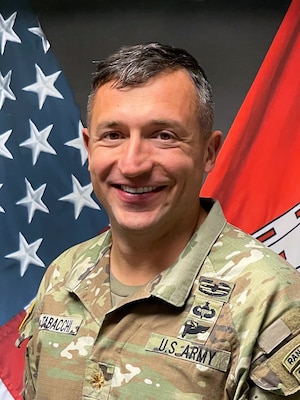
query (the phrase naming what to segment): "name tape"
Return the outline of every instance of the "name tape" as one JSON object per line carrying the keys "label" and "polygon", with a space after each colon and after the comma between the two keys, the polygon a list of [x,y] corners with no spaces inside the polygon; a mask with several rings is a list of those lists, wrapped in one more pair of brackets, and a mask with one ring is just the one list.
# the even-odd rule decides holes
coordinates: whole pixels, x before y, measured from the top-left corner
{"label": "name tape", "polygon": [[39,330],[43,330],[73,335],[77,335],[80,325],[83,319],[79,317],[67,316],[68,317],[62,316],[57,316],[49,314],[41,314],[39,320]]}

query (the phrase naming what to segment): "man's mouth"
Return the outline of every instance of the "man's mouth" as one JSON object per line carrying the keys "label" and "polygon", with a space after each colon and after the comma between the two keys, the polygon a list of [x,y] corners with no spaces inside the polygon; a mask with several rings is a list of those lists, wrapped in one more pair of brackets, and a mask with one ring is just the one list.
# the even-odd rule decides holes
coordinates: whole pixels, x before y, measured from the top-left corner
{"label": "man's mouth", "polygon": [[123,191],[127,193],[134,194],[142,194],[146,193],[159,191],[162,188],[160,187],[155,186],[143,187],[132,187],[124,185],[120,185],[119,188]]}

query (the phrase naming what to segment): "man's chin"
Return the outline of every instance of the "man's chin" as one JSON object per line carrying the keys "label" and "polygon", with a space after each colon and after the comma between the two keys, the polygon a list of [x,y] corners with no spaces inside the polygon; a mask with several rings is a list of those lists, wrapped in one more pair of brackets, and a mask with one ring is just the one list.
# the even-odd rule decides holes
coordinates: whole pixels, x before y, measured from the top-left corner
{"label": "man's chin", "polygon": [[153,220],[150,220],[140,219],[134,216],[130,216],[132,217],[126,219],[125,221],[123,220],[116,220],[115,222],[111,222],[111,224],[112,230],[125,232],[132,235],[137,234],[142,235],[140,234],[145,234],[153,232],[159,230],[157,221]]}
{"label": "man's chin", "polygon": [[135,233],[140,234],[150,232],[153,230],[153,226],[152,225],[133,223],[135,224],[118,224],[118,229],[123,231],[126,232],[134,234]]}

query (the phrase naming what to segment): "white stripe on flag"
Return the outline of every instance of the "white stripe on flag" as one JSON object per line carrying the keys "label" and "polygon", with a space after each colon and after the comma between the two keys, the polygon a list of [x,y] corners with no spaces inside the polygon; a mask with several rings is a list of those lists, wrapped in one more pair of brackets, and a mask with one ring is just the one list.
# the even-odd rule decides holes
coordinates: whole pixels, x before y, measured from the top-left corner
{"label": "white stripe on flag", "polygon": [[3,400],[14,400],[13,398],[2,381],[0,378],[0,399]]}

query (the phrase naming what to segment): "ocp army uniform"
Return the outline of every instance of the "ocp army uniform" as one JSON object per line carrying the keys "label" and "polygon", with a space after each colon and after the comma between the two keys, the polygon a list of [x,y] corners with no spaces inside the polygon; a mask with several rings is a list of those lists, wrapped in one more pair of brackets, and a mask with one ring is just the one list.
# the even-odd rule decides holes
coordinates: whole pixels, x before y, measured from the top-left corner
{"label": "ocp army uniform", "polygon": [[286,396],[290,399],[300,399],[300,275],[281,258],[254,239],[226,222],[219,204],[202,200],[204,207],[210,210],[207,218],[195,233],[175,264],[116,305],[112,305],[109,260],[111,238],[110,231],[68,250],[56,259],[48,269],[40,287],[34,308],[22,327],[19,342],[29,338],[27,347],[24,398],[28,400],[62,399],[66,400],[87,399],[199,400],[252,399],[279,399]]}

